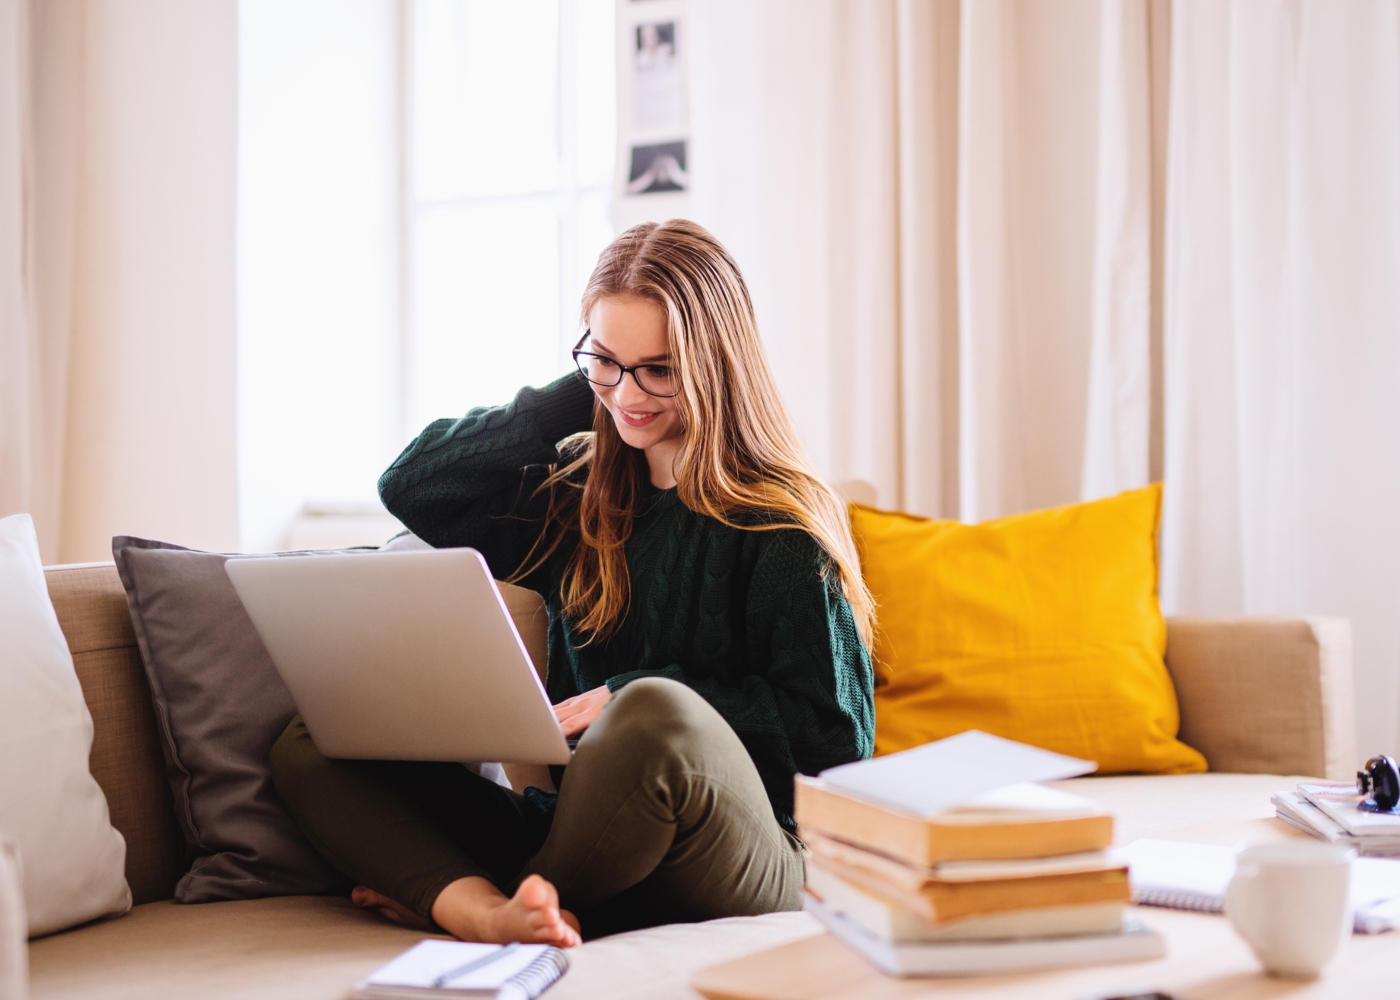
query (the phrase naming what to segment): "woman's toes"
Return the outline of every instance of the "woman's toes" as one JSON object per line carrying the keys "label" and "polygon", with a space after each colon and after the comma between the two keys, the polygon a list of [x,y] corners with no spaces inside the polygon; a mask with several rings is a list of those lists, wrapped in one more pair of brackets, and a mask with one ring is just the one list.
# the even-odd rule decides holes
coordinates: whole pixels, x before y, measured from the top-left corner
{"label": "woman's toes", "polygon": [[532,874],[522,881],[516,892],[514,899],[530,909],[539,909],[551,906],[558,907],[557,892],[552,884],[539,875]]}
{"label": "woman's toes", "polygon": [[556,889],[539,875],[531,875],[522,882],[513,896],[492,913],[491,941],[519,941],[550,944],[561,947],[572,947],[580,942],[579,934],[562,918]]}

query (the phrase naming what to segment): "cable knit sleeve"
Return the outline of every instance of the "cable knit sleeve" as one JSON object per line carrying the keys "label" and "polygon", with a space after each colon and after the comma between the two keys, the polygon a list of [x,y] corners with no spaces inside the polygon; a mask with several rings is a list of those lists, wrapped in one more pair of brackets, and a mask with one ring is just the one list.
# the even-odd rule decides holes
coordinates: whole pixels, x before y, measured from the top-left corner
{"label": "cable knit sleeve", "polygon": [[641,676],[666,676],[690,686],[720,712],[747,746],[783,824],[791,825],[792,778],[795,773],[814,774],[828,767],[871,756],[874,739],[873,673],[868,652],[859,637],[852,612],[834,572],[824,572],[827,560],[814,539],[798,529],[765,533],[763,548],[750,580],[744,621],[749,673],[732,681],[689,675],[681,665],[619,674],[606,681],[613,692]]}
{"label": "cable knit sleeve", "polygon": [[524,387],[508,405],[475,408],[459,419],[441,419],[429,425],[403,452],[379,479],[379,493],[387,509],[413,532],[435,547],[471,546],[481,551],[495,576],[505,579],[518,569],[543,531],[547,499],[534,493],[559,457],[557,443],[571,434],[591,429],[594,397],[586,382],[574,372],[540,389]]}

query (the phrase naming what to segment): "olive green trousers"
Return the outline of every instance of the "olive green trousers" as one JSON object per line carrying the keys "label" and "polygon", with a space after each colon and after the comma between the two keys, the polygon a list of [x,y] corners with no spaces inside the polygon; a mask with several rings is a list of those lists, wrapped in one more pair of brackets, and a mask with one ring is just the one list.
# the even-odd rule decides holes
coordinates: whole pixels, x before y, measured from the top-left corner
{"label": "olive green trousers", "polygon": [[524,876],[538,873],[558,888],[562,906],[578,915],[588,938],[642,926],[798,909],[804,873],[801,843],[778,824],[752,759],[729,725],[705,700],[683,684],[660,678],[637,680],[619,690],[581,740],[563,778],[552,819],[513,792],[453,763],[338,760],[321,756],[298,715],[270,752],[276,791],[317,850],[348,878],[388,896],[429,920],[434,901],[446,885],[465,876],[484,876],[509,895]]}

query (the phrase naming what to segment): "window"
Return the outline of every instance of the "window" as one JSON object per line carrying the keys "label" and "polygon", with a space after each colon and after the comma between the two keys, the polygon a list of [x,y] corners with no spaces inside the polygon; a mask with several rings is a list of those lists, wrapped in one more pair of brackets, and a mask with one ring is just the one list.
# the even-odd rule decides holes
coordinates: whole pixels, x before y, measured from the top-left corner
{"label": "window", "polygon": [[437,416],[460,414],[469,404],[506,401],[520,385],[547,382],[569,366],[568,352],[578,334],[578,300],[596,257],[612,236],[609,207],[615,144],[612,0],[413,0],[411,73],[407,81],[410,124],[407,203],[411,298],[406,325],[413,335],[406,346],[410,427],[416,429]]}
{"label": "window", "polygon": [[240,9],[239,294],[239,415],[242,548],[252,551],[300,544],[378,543],[394,528],[374,497],[377,474],[425,423],[478,405],[503,402],[522,384],[542,384],[566,369],[578,327],[578,299],[598,253],[613,235],[610,204],[615,142],[614,0],[241,0]]}

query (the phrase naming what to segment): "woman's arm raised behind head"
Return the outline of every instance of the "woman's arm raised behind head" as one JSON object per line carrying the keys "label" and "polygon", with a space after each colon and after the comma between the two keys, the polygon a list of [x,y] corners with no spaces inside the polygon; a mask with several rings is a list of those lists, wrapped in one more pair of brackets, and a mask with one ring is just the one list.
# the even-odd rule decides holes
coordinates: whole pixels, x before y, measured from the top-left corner
{"label": "woman's arm raised behind head", "polygon": [[434,547],[472,546],[482,552],[495,576],[505,578],[516,572],[542,533],[549,499],[535,492],[559,458],[558,441],[592,426],[593,394],[579,375],[569,374],[541,389],[524,388],[505,406],[475,408],[457,420],[440,419],[429,425],[379,478],[379,491],[386,508],[410,529]]}

